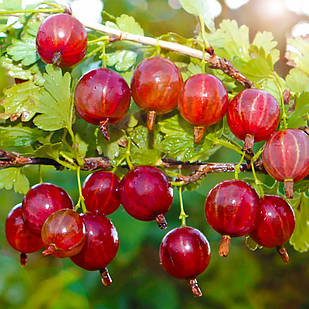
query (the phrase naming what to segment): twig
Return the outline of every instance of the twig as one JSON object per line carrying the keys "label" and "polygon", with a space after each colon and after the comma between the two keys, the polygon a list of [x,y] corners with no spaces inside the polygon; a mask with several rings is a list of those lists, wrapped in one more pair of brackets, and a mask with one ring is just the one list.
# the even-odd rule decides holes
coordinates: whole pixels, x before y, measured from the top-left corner
{"label": "twig", "polygon": [[[200,59],[204,59],[209,63],[211,68],[219,69],[239,82],[246,88],[255,88],[254,84],[249,80],[242,74],[226,59],[218,57],[214,54],[212,55],[206,52],[176,43],[162,40],[158,40],[155,38],[139,35],[129,33],[97,23],[89,21],[82,21],[86,28],[94,30],[108,34],[111,42],[117,40],[125,40],[139,43],[144,45],[159,46],[164,49],[170,50],[179,53]],[[74,17],[74,11],[73,14]]]}

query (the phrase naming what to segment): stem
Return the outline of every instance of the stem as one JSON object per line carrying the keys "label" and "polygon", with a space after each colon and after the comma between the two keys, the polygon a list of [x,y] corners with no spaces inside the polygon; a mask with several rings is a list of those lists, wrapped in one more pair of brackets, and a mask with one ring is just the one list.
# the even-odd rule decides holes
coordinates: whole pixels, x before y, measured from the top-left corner
{"label": "stem", "polygon": [[184,210],[182,194],[182,187],[180,186],[178,190],[179,190],[179,194],[180,208],[180,213],[179,218],[181,221],[181,226],[184,227],[186,226],[186,219],[188,216],[185,212]]}
{"label": "stem", "polygon": [[77,170],[77,178],[79,194],[79,198],[78,202],[75,207],[75,212],[81,205],[83,213],[86,213],[87,211],[85,204],[83,195],[82,194],[82,189],[80,175],[80,167],[77,167],[76,172]]}
{"label": "stem", "polygon": [[287,116],[285,111],[285,107],[283,93],[284,91],[277,73],[275,72],[273,72],[272,75],[271,75],[280,93],[281,99],[281,101],[282,117],[284,129],[288,128],[287,127]]}
{"label": "stem", "polygon": [[16,10],[4,11],[0,11],[0,15],[4,15],[21,14],[27,14],[44,13],[64,13],[65,11],[65,9],[63,8],[59,8],[57,9],[42,9],[24,10]]}
{"label": "stem", "polygon": [[[122,40],[126,40],[139,43],[145,45],[155,46],[160,46],[160,48],[169,50],[196,58],[200,59],[204,59],[212,66],[210,68],[219,69],[239,82],[246,88],[253,88],[254,84],[243,75],[227,60],[219,57],[214,54],[212,56],[210,53],[196,49],[177,43],[162,40],[158,40],[155,38],[139,35],[128,33],[117,29],[93,22],[84,22],[84,26],[87,28],[108,34],[114,41],[115,39]],[[97,52],[98,51],[94,51],[85,57],[87,58]],[[74,11],[72,15],[74,16]]]}
{"label": "stem", "polygon": [[88,41],[88,46],[91,45],[93,45],[102,41],[109,41],[109,37],[107,36],[102,36],[99,38],[94,40]]}
{"label": "stem", "polygon": [[255,182],[255,183],[257,186],[258,192],[260,197],[262,198],[264,197],[264,193],[263,188],[261,184],[262,184],[259,180],[256,175],[254,164],[254,162],[251,158],[251,166],[252,172]]}
{"label": "stem", "polygon": [[101,50],[105,48],[105,46],[99,46],[99,47],[95,49],[84,57],[83,60],[85,60],[96,54]]}
{"label": "stem", "polygon": [[102,64],[105,69],[107,65],[106,49],[106,44],[104,43],[102,50],[102,52],[99,58],[102,59]]}
{"label": "stem", "polygon": [[243,152],[241,159],[237,165],[235,167],[235,179],[238,180],[239,178],[238,176],[240,171],[240,167],[243,161],[245,156],[245,152]]}
{"label": "stem", "polygon": [[264,148],[264,145],[263,145],[252,158],[252,161],[255,162],[256,162],[263,152]]}
{"label": "stem", "polygon": [[38,165],[39,180],[40,185],[42,183],[43,183],[42,173],[41,166],[42,165]]}
{"label": "stem", "polygon": [[125,155],[126,161],[128,165],[130,170],[132,170],[134,167],[132,163],[130,158],[131,152],[131,138],[128,139],[127,149]]}

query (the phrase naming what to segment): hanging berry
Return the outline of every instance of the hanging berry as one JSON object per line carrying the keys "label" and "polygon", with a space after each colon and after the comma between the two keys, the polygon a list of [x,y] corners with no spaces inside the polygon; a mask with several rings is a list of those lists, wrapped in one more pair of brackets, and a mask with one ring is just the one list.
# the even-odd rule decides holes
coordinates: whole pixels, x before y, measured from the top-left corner
{"label": "hanging berry", "polygon": [[126,114],[129,108],[131,95],[129,87],[123,77],[119,74],[109,69],[103,68],[98,68],[86,73],[79,81],[75,90],[75,106],[79,114],[83,119],[92,124],[99,125],[104,137],[109,141],[108,124],[120,121]]}
{"label": "hanging berry", "polygon": [[230,128],[234,135],[240,139],[245,141],[244,146],[244,150],[252,149],[253,143],[265,140],[267,140],[276,129],[280,120],[280,111],[279,104],[273,96],[259,89],[245,89],[237,95],[234,98],[229,104],[227,112],[227,121]]}
{"label": "hanging berry", "polygon": [[82,219],[76,211],[69,209],[61,209],[48,217],[43,226],[41,236],[44,244],[46,248],[43,252],[44,256],[54,255],[55,256],[61,258],[69,257],[78,254],[81,250],[85,242],[85,227]]}
{"label": "hanging berry", "polygon": [[265,247],[272,248],[277,247],[278,251],[282,258],[285,263],[289,263],[289,258],[285,248],[283,246],[284,243],[289,240],[294,230],[295,226],[295,218],[293,210],[289,204],[285,200],[280,197],[271,195],[265,195],[263,199],[260,199],[259,206],[259,210],[256,217],[255,228],[250,232],[250,237],[258,244]]}
{"label": "hanging berry", "polygon": [[27,253],[31,253],[40,250],[43,246],[41,236],[33,233],[26,226],[22,217],[22,213],[21,204],[18,204],[11,210],[6,221],[5,227],[6,237],[10,245],[16,250],[20,252],[20,263],[23,267],[27,261]]}
{"label": "hanging berry", "polygon": [[160,248],[160,260],[163,267],[169,274],[177,278],[186,279],[192,290],[192,293],[198,297],[203,295],[198,285],[196,278],[198,275],[205,271],[210,261],[211,255],[211,250],[207,238],[198,230],[191,227],[180,227],[173,230],[166,234],[162,241]]}
{"label": "hanging berry", "polygon": [[199,74],[190,77],[183,85],[180,95],[179,94],[178,106],[180,113],[184,119],[194,125],[194,139],[195,143],[199,143],[202,139],[207,128],[212,125],[220,121],[224,116],[228,107],[228,96],[226,88],[220,80],[214,76],[209,74]]}
{"label": "hanging berry", "polygon": [[205,209],[206,219],[213,229],[222,235],[221,244],[219,250],[219,256],[227,256],[229,252],[229,246],[231,237],[237,237],[247,235],[254,227],[255,220],[259,207],[259,197],[254,189],[248,184],[239,180],[227,180],[217,184],[208,194],[205,204]]}
{"label": "hanging berry", "polygon": [[73,208],[73,203],[69,195],[61,188],[53,184],[46,183],[42,183],[32,187],[28,192],[25,197],[22,203],[22,215],[26,225],[32,232],[41,235],[41,230],[44,223],[48,216],[58,210],[65,208]]}
{"label": "hanging berry", "polygon": [[169,209],[173,201],[173,190],[169,181],[165,174],[160,170],[151,166],[139,166],[130,171],[123,179],[120,186],[121,201],[124,208],[132,217],[142,221],[149,221],[156,220],[161,229],[165,229],[167,225],[164,215]]}
{"label": "hanging berry", "polygon": [[287,199],[293,198],[293,183],[302,179],[309,174],[309,136],[304,131],[297,129],[287,129],[281,131],[275,132],[266,143],[263,152],[263,164],[268,174],[277,180],[284,183],[284,184]]}
{"label": "hanging berry", "polygon": [[157,56],[155,57],[151,57],[144,60],[137,66],[132,77],[131,84],[132,96],[136,104],[147,112],[147,125],[149,130],[153,130],[154,123],[156,115],[159,115],[169,113],[177,107],[177,101],[182,85],[182,76],[176,65],[168,59]]}
{"label": "hanging berry", "polygon": [[112,213],[117,210],[120,205],[120,193],[119,191],[120,181],[116,174],[111,172],[102,171],[98,171],[88,176],[85,181],[82,191],[85,202],[86,207],[88,211],[94,212],[99,214],[108,215]]}
{"label": "hanging berry", "polygon": [[37,50],[40,57],[44,62],[54,64],[62,68],[67,68],[76,64],[82,60],[86,53],[87,49],[87,32],[83,25],[75,18],[67,14],[57,14],[49,17],[43,22],[39,28],[36,39]]}
{"label": "hanging berry", "polygon": [[116,254],[119,246],[118,235],[116,228],[108,218],[102,215],[91,213],[87,213],[81,215],[86,228],[86,241],[80,253],[72,257],[71,260],[80,267],[89,271],[99,270],[101,274],[102,282],[105,286],[113,284],[106,267],[112,261]]}

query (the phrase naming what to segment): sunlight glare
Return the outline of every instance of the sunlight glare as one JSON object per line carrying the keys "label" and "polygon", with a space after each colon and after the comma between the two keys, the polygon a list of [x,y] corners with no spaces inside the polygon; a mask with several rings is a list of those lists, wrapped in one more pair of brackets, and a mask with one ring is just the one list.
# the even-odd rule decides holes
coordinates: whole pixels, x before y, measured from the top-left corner
{"label": "sunlight glare", "polygon": [[248,0],[225,0],[226,5],[230,8],[230,9],[235,10],[248,3],[250,1]]}

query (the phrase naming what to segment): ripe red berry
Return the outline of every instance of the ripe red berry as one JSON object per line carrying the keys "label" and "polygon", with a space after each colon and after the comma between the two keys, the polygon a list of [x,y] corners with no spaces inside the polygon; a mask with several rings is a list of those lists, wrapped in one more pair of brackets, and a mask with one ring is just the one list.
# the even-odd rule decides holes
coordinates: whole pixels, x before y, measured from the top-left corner
{"label": "ripe red berry", "polygon": [[219,251],[219,256],[227,256],[229,252],[229,246],[231,237],[236,237],[243,236],[250,233],[254,226],[256,216],[259,206],[259,197],[256,192],[251,186],[244,182],[239,180],[226,180],[216,185],[208,194],[205,204],[205,209],[206,219],[213,229],[222,235],[222,239]]}
{"label": "ripe red berry", "polygon": [[165,229],[167,226],[166,221],[163,215],[169,210],[173,200],[173,191],[170,182],[164,173],[155,167],[149,166],[139,166],[130,171],[123,179],[120,186],[121,201],[124,208],[131,216],[139,220],[146,221],[151,221],[155,219],[161,229]]}
{"label": "ripe red berry", "polygon": [[7,239],[10,245],[16,250],[20,252],[20,263],[23,267],[27,261],[27,253],[31,253],[40,250],[43,246],[42,239],[41,241],[41,236],[34,234],[28,229],[23,220],[22,215],[21,204],[18,204],[11,210],[6,221],[5,230]]}
{"label": "ripe red berry", "polygon": [[123,77],[119,74],[111,70],[104,68],[98,68],[86,73],[79,81],[75,90],[75,107],[82,118],[88,122],[99,126],[105,138],[109,140],[108,130],[108,123],[116,123],[124,117],[129,109],[131,96],[129,87]]}
{"label": "ripe red berry", "polygon": [[57,14],[49,17],[42,23],[37,33],[36,42],[37,50],[40,57],[44,62],[54,64],[62,68],[67,68],[76,64],[82,60],[86,53],[87,49],[87,32],[83,25],[75,18],[67,14]]}
{"label": "ripe red berry", "polygon": [[194,296],[202,296],[202,293],[198,285],[196,278],[198,275],[205,271],[209,263],[211,255],[210,247],[206,237],[198,230],[191,227],[180,227],[173,230],[166,234],[162,241],[160,248],[160,260],[163,267],[169,274],[177,278],[186,279],[191,287]]}
{"label": "ripe red berry", "polygon": [[285,263],[289,263],[289,258],[287,253],[283,245],[291,236],[294,230],[295,226],[295,218],[293,210],[289,204],[283,199],[281,197],[269,195],[265,195],[263,199],[260,199],[259,206],[259,210],[256,217],[255,228],[251,231],[250,236],[254,241],[260,245],[265,247],[272,248],[277,247],[278,251],[282,258]]}
{"label": "ripe red berry", "polygon": [[279,104],[273,96],[259,89],[246,89],[235,96],[228,106],[227,117],[228,124],[234,135],[240,139],[245,141],[244,146],[244,150],[252,149],[253,143],[268,139],[272,133],[276,130],[280,120],[280,111]]}
{"label": "ripe red berry", "polygon": [[293,183],[302,179],[309,174],[309,136],[304,131],[297,129],[287,129],[281,131],[275,132],[266,143],[263,153],[263,164],[268,174],[277,180],[284,183],[285,190],[287,198],[293,198]]}
{"label": "ripe red berry", "polygon": [[228,107],[228,96],[226,88],[220,80],[214,76],[209,74],[200,74],[189,77],[183,85],[180,95],[179,94],[178,106],[180,113],[184,119],[194,125],[194,137],[195,143],[200,142],[203,137],[205,130],[210,126],[220,121],[224,116]]}
{"label": "ripe red berry", "polygon": [[22,215],[25,222],[28,228],[33,232],[37,234],[41,235],[41,229],[45,221],[49,215],[58,210],[65,208],[73,208],[73,203],[69,195],[61,188],[55,185],[46,183],[42,183],[32,187],[28,192],[25,197],[22,204]]}
{"label": "ripe red berry", "polygon": [[44,224],[42,228],[41,236],[44,244],[47,249],[43,251],[43,255],[46,256],[53,255],[60,258],[69,257],[78,254],[81,250],[86,240],[85,235],[85,227],[82,219],[77,212],[71,209],[62,209],[55,212],[48,217]]}
{"label": "ripe red berry", "polygon": [[168,59],[157,56],[143,60],[136,68],[132,77],[131,84],[132,95],[136,104],[147,112],[147,125],[149,130],[153,129],[156,114],[165,114],[170,112],[177,107],[177,99],[181,89],[182,83],[182,76],[176,65]]}
{"label": "ripe red berry", "polygon": [[91,213],[87,213],[81,215],[86,228],[86,242],[79,254],[71,257],[72,261],[79,266],[89,271],[99,270],[101,272],[102,282],[105,286],[110,285],[112,282],[106,267],[112,261],[116,254],[119,246],[118,235],[116,228],[108,218],[102,215]]}
{"label": "ripe red berry", "polygon": [[105,215],[108,215],[112,213],[117,210],[120,205],[120,194],[119,189],[120,181],[115,173],[102,171],[98,171],[88,176],[84,183],[82,191],[86,206],[87,210],[93,212]]}

